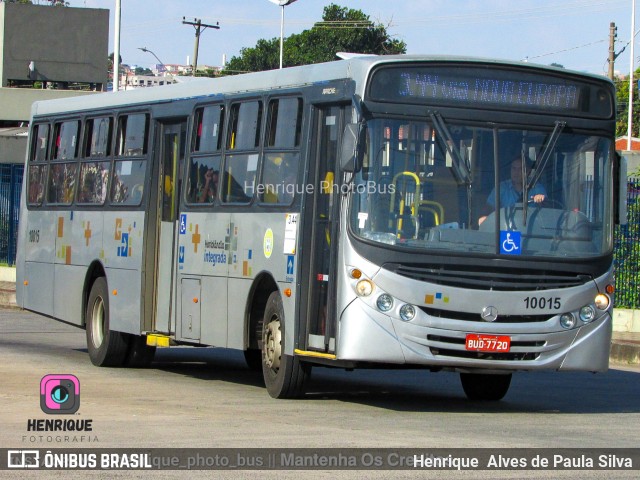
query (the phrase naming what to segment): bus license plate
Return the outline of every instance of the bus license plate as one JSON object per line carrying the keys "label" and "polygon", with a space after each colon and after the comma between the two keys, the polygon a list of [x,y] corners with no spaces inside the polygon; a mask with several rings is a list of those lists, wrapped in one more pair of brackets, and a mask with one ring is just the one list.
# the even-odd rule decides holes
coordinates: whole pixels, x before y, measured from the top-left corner
{"label": "bus license plate", "polygon": [[510,342],[511,340],[509,336],[498,336],[478,334],[467,334],[466,336],[465,349],[469,351],[492,352],[510,352]]}

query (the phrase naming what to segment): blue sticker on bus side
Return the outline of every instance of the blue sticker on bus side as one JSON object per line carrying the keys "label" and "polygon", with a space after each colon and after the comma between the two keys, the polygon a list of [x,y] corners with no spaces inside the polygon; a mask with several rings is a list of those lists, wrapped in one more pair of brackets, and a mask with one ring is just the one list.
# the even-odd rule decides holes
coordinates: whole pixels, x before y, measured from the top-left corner
{"label": "blue sticker on bus side", "polygon": [[515,231],[500,231],[500,253],[507,255],[521,255],[521,232]]}
{"label": "blue sticker on bus side", "polygon": [[186,214],[181,214],[180,219],[180,234],[186,234],[187,216]]}
{"label": "blue sticker on bus side", "polygon": [[287,275],[293,275],[294,273],[294,266],[295,256],[293,255],[287,255],[287,260],[286,271]]}
{"label": "blue sticker on bus side", "polygon": [[185,248],[184,246],[180,246],[179,249],[179,263],[182,264],[184,263],[185,259]]}

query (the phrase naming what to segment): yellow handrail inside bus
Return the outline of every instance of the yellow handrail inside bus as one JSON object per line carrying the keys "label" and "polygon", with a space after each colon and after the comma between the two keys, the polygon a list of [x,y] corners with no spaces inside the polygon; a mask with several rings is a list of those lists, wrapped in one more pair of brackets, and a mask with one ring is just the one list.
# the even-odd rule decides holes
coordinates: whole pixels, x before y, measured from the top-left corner
{"label": "yellow handrail inside bus", "polygon": [[[416,223],[416,237],[418,232],[418,221],[417,217],[420,195],[420,178],[413,172],[405,171],[397,174],[393,177],[392,184],[395,187],[391,195],[390,208],[390,213],[393,214],[395,207],[395,198],[398,191],[397,183],[400,177],[407,176],[414,180],[415,184],[415,190],[413,200],[411,203],[411,216]],[[399,205],[399,216],[396,225],[396,235],[399,239],[402,228],[404,209],[406,205],[405,198],[401,198]],[[390,218],[389,227],[393,229],[393,223]]]}

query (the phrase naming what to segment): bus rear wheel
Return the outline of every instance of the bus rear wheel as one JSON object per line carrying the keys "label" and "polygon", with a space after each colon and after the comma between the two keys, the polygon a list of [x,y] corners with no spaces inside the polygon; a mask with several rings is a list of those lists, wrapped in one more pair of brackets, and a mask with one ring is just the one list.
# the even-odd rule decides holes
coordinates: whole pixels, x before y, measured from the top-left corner
{"label": "bus rear wheel", "polygon": [[97,366],[122,366],[127,353],[127,338],[123,333],[110,330],[109,303],[107,283],[104,277],[99,277],[93,284],[88,300],[86,314],[86,332],[88,352],[92,363]]}
{"label": "bus rear wheel", "polygon": [[284,354],[285,342],[285,327],[283,306],[280,294],[276,291],[269,296],[264,313],[262,341],[262,370],[266,388],[272,398],[295,398],[301,396],[304,392],[304,385],[310,374],[311,366],[300,362],[299,358]]}
{"label": "bus rear wheel", "polygon": [[506,394],[510,385],[512,374],[481,374],[461,373],[460,377],[464,392],[469,400],[490,401],[497,401],[502,399]]}

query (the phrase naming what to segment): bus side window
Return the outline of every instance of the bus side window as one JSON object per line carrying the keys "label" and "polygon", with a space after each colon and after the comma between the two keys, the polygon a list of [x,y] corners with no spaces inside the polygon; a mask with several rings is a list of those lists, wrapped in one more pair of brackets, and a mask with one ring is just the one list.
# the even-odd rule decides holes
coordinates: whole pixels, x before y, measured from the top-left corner
{"label": "bus side window", "polygon": [[80,168],[78,196],[77,202],[83,204],[94,204],[101,205],[105,202],[107,194],[107,185],[110,162],[106,161],[100,162],[82,162]]}
{"label": "bus side window", "polygon": [[57,204],[70,205],[73,199],[75,189],[77,168],[78,164],[75,162],[66,162],[62,163],[52,163],[49,170],[49,183],[48,188],[47,203],[52,204]]}
{"label": "bus side window", "polygon": [[147,154],[149,122],[149,116],[146,114],[132,114],[119,117],[118,126],[116,153],[117,156],[141,156]]}
{"label": "bus side window", "polygon": [[95,157],[108,157],[111,153],[111,141],[112,135],[113,119],[109,117],[98,117],[86,121],[85,126],[85,147],[84,158]]}
{"label": "bus side window", "polygon": [[189,169],[187,179],[188,184],[187,189],[187,202],[191,204],[212,204],[217,196],[219,180],[220,164],[220,156],[192,156],[189,165]]}
{"label": "bus side window", "polygon": [[260,127],[262,120],[262,101],[247,101],[241,103],[237,103],[231,106],[229,126],[227,140],[227,152],[234,151],[232,155],[226,155],[222,181],[220,185],[222,201],[226,203],[249,203],[255,191],[256,174],[258,165],[258,149],[260,145]]}
{"label": "bus side window", "polygon": [[85,159],[105,159],[101,161],[83,161],[80,166],[77,202],[83,204],[103,205],[106,199],[110,164],[106,159],[111,153],[111,148],[113,121],[111,117],[106,116],[89,119],[85,122],[83,150]]}
{"label": "bus side window", "polygon": [[74,197],[75,191],[77,172],[77,164],[76,159],[78,155],[79,143],[78,139],[80,122],[76,120],[55,123],[53,131],[53,143],[51,151],[51,158],[52,162],[48,172],[49,178],[47,192],[47,204],[55,204],[68,205],[72,203]]}
{"label": "bus side window", "polygon": [[148,146],[149,122],[149,114],[139,113],[119,116],[116,140],[116,156],[121,157],[114,162],[111,184],[110,201],[115,204],[128,205],[140,205],[144,192],[145,171],[147,162],[145,158],[137,159],[126,157],[138,157],[146,155]]}
{"label": "bus side window", "polygon": [[28,184],[27,201],[29,205],[41,205],[44,199],[45,187],[45,181],[47,177],[47,170],[48,166],[45,162],[47,161],[47,153],[49,142],[49,131],[50,129],[48,124],[37,124],[33,126],[31,136],[28,173]]}
{"label": "bus side window", "polygon": [[258,192],[259,201],[263,203],[290,205],[296,192],[297,187],[299,164],[299,151],[302,122],[303,103],[301,98],[289,98],[273,99],[269,102],[265,146],[267,150],[263,163]]}
{"label": "bus side window", "polygon": [[225,110],[223,105],[210,105],[196,109],[195,117],[195,125],[192,151],[197,152],[215,152],[220,150],[222,146],[222,135],[224,123],[224,116]]}
{"label": "bus side window", "polygon": [[52,160],[63,160],[74,159],[77,157],[78,149],[78,145],[79,121],[67,121],[55,124],[54,129],[54,138],[55,142],[52,149]]}

